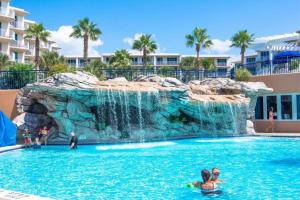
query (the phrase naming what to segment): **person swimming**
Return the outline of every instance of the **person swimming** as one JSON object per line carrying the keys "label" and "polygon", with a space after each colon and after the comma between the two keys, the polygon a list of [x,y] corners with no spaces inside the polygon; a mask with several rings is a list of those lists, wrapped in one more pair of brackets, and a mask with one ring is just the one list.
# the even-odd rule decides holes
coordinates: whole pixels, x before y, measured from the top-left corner
{"label": "person swimming", "polygon": [[210,173],[207,169],[203,169],[201,172],[201,177],[202,175],[203,182],[198,182],[198,181],[193,183],[194,186],[201,189],[201,192],[204,194],[219,194],[221,192],[218,188],[217,184],[215,182],[211,181],[211,177]]}
{"label": "person swimming", "polygon": [[213,169],[212,167],[212,174],[211,181],[217,184],[220,183],[224,183],[224,181],[219,179],[220,171],[218,168],[214,167]]}

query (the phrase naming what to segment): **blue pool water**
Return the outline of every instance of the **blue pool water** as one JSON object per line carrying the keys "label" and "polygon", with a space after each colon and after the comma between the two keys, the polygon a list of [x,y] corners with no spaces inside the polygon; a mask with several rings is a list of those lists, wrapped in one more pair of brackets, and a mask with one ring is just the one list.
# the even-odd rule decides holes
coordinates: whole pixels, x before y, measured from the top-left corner
{"label": "blue pool water", "polygon": [[[47,146],[40,150],[26,149],[0,154],[0,188],[59,199],[194,199],[281,199],[300,199],[300,139],[266,138],[247,137],[243,138],[199,139],[137,144],[79,146],[79,150],[71,151],[65,146]],[[221,169],[221,178],[226,181],[222,186],[223,194],[219,196],[203,196],[198,190],[194,190],[184,187],[187,183],[199,179],[199,170],[205,168],[211,169],[216,166]]]}

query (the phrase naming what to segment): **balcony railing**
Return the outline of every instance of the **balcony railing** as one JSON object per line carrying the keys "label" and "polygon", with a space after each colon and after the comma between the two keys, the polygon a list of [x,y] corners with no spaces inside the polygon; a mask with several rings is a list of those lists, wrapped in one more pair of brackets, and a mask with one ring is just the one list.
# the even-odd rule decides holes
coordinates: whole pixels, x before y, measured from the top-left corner
{"label": "balcony railing", "polygon": [[9,38],[10,36],[8,31],[4,29],[0,29],[0,35],[1,37],[5,37]]}
{"label": "balcony railing", "polygon": [[[291,59],[283,61],[273,60],[274,61],[268,60],[269,61],[258,62],[248,63],[243,66],[247,69],[248,69],[253,76],[266,75],[282,74],[299,73],[300,71],[300,58],[295,58],[297,59]],[[234,74],[233,70],[231,74],[234,75]],[[238,68],[241,66],[238,66],[234,68]]]}
{"label": "balcony railing", "polygon": [[12,18],[14,18],[14,13],[7,8],[1,7],[0,8],[0,15],[2,15]]}
{"label": "balcony railing", "polygon": [[11,40],[11,45],[12,47],[23,48],[28,48],[28,45],[25,45],[23,42],[14,40],[12,42]]}
{"label": "balcony railing", "polygon": [[24,29],[24,24],[22,22],[16,21],[12,21],[14,22],[10,22],[10,26],[14,28],[23,29]]}

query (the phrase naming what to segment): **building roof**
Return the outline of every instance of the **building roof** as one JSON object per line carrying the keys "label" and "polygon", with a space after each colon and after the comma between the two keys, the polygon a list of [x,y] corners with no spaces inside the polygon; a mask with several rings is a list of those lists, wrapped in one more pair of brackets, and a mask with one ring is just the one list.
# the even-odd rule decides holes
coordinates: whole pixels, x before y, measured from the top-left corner
{"label": "building roof", "polygon": [[300,34],[296,32],[293,33],[285,34],[281,35],[267,36],[268,37],[257,38],[251,47],[257,51],[299,51],[300,49],[296,42],[300,40]]}

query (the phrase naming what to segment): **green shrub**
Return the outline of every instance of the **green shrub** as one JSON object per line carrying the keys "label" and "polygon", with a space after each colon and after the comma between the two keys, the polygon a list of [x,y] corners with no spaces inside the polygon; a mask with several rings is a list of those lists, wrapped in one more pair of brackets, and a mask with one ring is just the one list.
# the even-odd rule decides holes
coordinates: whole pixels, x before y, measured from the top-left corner
{"label": "green shrub", "polygon": [[34,69],[33,65],[28,64],[14,63],[10,63],[12,64],[7,65],[6,69],[10,71],[23,71],[34,70]]}
{"label": "green shrub", "polygon": [[235,69],[235,80],[238,81],[242,81],[246,82],[250,81],[250,79],[252,75],[246,68],[237,68],[239,69]]}
{"label": "green shrub", "polygon": [[68,65],[64,64],[57,64],[55,65],[50,67],[48,73],[49,77],[50,76],[60,73],[73,72],[74,72],[74,68],[69,68]]}
{"label": "green shrub", "polygon": [[83,68],[83,72],[84,71],[88,72],[94,75],[100,80],[104,80],[106,79],[104,75],[103,76],[103,71],[100,69],[104,69],[108,67],[107,66],[105,63],[101,62],[101,60],[95,60],[93,61],[89,64]]}
{"label": "green shrub", "polygon": [[296,59],[292,59],[290,65],[289,66],[289,70],[294,70],[298,68],[300,64],[298,60]]}

